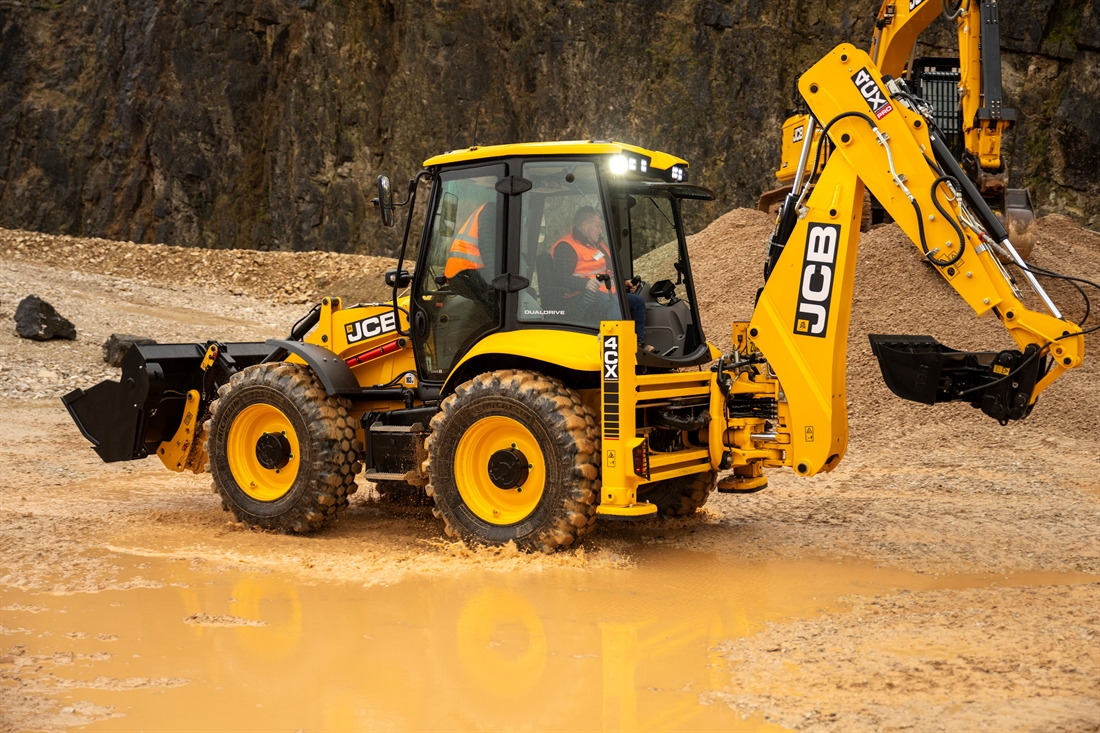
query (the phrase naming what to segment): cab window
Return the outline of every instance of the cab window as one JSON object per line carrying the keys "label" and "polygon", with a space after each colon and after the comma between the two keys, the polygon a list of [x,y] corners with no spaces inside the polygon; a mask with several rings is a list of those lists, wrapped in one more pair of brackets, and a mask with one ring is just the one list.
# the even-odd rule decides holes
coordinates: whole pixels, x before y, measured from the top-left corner
{"label": "cab window", "polygon": [[530,281],[530,286],[519,293],[516,317],[522,323],[550,323],[598,329],[601,320],[623,318],[615,276],[615,256],[602,203],[596,169],[592,162],[543,161],[524,163],[522,174],[533,186],[520,196],[521,235],[519,273]]}
{"label": "cab window", "polygon": [[619,234],[622,248],[620,266],[624,278],[636,278],[642,282],[637,292],[646,304],[645,344],[653,347],[658,355],[673,359],[681,358],[693,353],[702,343],[701,330],[695,322],[697,312],[692,303],[693,291],[689,280],[690,272],[684,259],[685,249],[681,247],[677,229],[678,203],[668,192],[651,191],[644,185],[612,185],[610,192],[612,218]]}
{"label": "cab window", "polygon": [[490,283],[499,274],[503,235],[500,220],[502,197],[494,188],[505,172],[502,164],[440,173],[439,187],[430,219],[427,250],[415,275],[411,312],[414,339],[421,368],[432,379],[444,379],[461,356],[482,336],[499,324],[500,293]]}

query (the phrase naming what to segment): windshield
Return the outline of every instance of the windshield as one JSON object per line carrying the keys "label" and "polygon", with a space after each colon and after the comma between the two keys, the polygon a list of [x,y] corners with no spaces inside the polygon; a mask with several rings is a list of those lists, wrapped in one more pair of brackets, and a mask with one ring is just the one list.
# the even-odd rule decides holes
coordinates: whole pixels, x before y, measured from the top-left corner
{"label": "windshield", "polygon": [[637,276],[650,284],[665,279],[678,280],[675,265],[679,260],[678,242],[671,202],[667,197],[627,195],[623,202],[628,212],[628,226],[622,228],[630,242],[624,242],[624,253],[630,252],[631,262],[622,262],[628,276]]}
{"label": "windshield", "polygon": [[625,277],[640,281],[636,293],[645,304],[645,343],[661,356],[675,359],[694,354],[703,343],[690,280],[690,270],[686,261],[686,251],[680,245],[677,223],[679,217],[678,202],[667,190],[654,190],[650,187],[624,186],[611,189],[611,208],[614,225],[620,241],[620,267]]}

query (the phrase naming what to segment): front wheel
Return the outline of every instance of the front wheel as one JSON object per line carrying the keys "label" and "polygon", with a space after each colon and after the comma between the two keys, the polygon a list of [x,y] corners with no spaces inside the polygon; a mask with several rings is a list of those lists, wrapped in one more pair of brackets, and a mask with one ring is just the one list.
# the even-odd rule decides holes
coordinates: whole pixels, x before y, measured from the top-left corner
{"label": "front wheel", "polygon": [[237,520],[255,527],[302,534],[319,528],[348,504],[348,496],[356,491],[355,476],[362,466],[358,461],[359,447],[346,399],[328,395],[314,373],[307,366],[283,363],[258,364],[238,372],[218,390],[218,398],[211,403],[211,418],[204,424],[214,490],[222,496],[224,508],[232,512]]}
{"label": "front wheel", "polygon": [[594,526],[598,485],[598,426],[594,412],[583,405],[580,395],[557,380],[526,370],[504,370],[483,374],[459,386],[441,405],[441,411],[432,419],[425,469],[429,476],[427,493],[434,497],[436,517],[444,519],[447,535],[497,545],[513,541],[521,548],[549,552],[572,545]]}

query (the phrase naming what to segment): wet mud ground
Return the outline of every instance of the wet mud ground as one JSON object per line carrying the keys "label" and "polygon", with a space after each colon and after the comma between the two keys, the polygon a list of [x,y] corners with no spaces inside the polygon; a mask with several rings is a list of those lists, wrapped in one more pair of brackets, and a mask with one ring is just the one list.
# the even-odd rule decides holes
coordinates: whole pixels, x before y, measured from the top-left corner
{"label": "wet mud ground", "polygon": [[242,295],[182,293],[140,278],[109,280],[0,260],[4,292],[38,292],[77,319],[82,338],[73,344],[21,342],[1,328],[0,430],[0,731],[334,730],[505,730],[1100,731],[1100,441],[1065,429],[985,425],[965,406],[911,423],[868,422],[853,406],[853,441],[838,471],[807,480],[777,471],[768,490],[751,496],[716,496],[691,519],[602,524],[581,548],[548,556],[525,555],[510,548],[472,548],[448,541],[428,509],[386,504],[362,481],[348,512],[333,526],[307,538],[247,531],[231,523],[205,476],[170,474],[155,460],[103,465],[72,425],[56,395],[108,371],[92,362],[119,312],[140,332],[165,340],[215,329],[234,338],[274,335],[301,307],[267,307]]}

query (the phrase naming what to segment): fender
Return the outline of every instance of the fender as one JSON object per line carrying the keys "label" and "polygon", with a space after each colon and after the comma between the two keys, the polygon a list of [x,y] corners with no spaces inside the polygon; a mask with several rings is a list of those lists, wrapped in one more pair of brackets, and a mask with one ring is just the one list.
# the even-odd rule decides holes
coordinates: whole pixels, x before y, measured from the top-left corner
{"label": "fender", "polygon": [[329,350],[320,346],[297,341],[269,339],[266,344],[273,347],[284,349],[303,359],[313,371],[317,374],[329,395],[359,396],[363,391],[351,369],[344,360]]}

